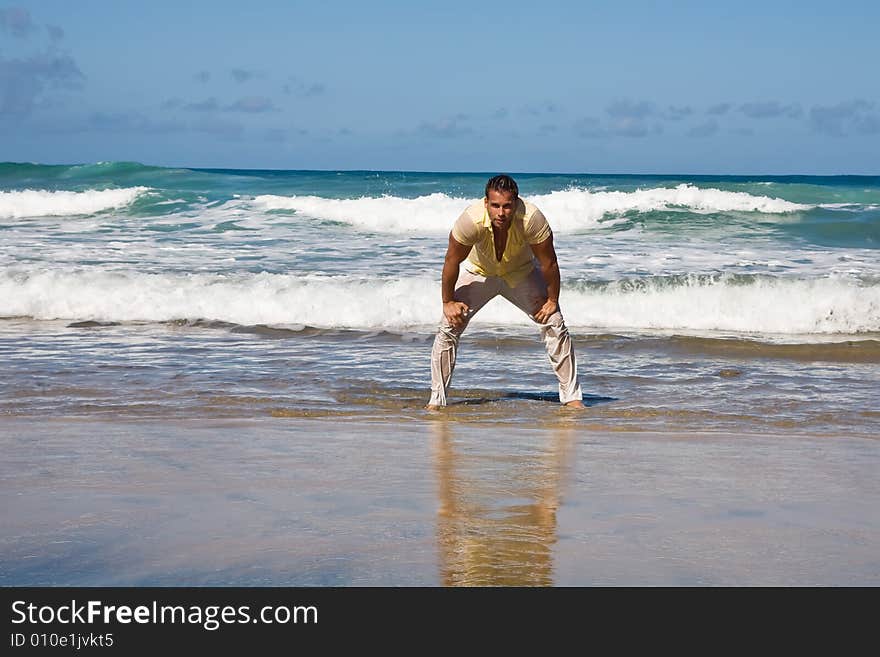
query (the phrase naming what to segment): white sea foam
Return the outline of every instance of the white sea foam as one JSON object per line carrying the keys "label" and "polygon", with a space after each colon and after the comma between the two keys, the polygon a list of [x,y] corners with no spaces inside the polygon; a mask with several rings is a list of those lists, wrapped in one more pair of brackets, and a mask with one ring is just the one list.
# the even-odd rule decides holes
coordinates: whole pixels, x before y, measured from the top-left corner
{"label": "white sea foam", "polygon": [[87,215],[128,205],[140,194],[149,191],[148,187],[133,187],[129,188],[102,190],[89,190],[81,192],[68,191],[28,190],[0,192],[0,218],[19,218],[30,217]]}
{"label": "white sea foam", "polygon": [[265,195],[256,197],[252,202],[256,208],[266,210],[291,210],[318,219],[340,222],[382,232],[447,232],[465,207],[475,201],[448,196],[442,193],[435,193],[430,195],[411,199],[389,196],[352,199],[331,199],[314,196],[283,196]]}
{"label": "white sea foam", "polygon": [[[625,213],[681,209],[699,213],[739,211],[782,214],[806,210],[816,206],[793,203],[782,199],[714,189],[702,189],[685,183],[673,188],[653,188],[629,192],[570,189],[527,198],[543,210],[554,230],[573,231],[595,227]],[[314,196],[290,196],[262,195],[253,199],[254,208],[262,210],[288,210],[319,219],[345,223],[381,232],[446,232],[464,208],[478,199],[453,198],[441,192],[412,199],[390,196],[349,199],[331,199]]]}
{"label": "white sea foam", "polygon": [[[91,270],[25,270],[20,268],[0,272],[0,317],[25,316],[40,319],[116,321],[167,321],[177,319],[205,319],[248,325],[263,324],[280,326],[301,325],[344,328],[387,329],[435,325],[439,318],[438,282],[431,278],[380,279],[350,276],[299,276],[263,273],[230,275],[202,274],[181,275]],[[562,300],[567,322],[574,330],[725,331],[785,334],[824,334],[880,331],[880,285],[870,286],[846,277],[811,279],[704,277],[690,276],[677,279],[647,278],[634,283],[564,285]],[[474,320],[475,324],[530,325],[530,320],[511,304],[496,298]]]}
{"label": "white sea foam", "polygon": [[782,214],[807,210],[815,206],[789,202],[782,199],[721,190],[712,188],[702,189],[685,183],[673,188],[661,188],[639,189],[631,192],[613,191],[593,192],[581,189],[572,189],[531,197],[530,200],[540,207],[555,229],[572,231],[596,225],[605,217],[614,217],[630,212],[640,213],[680,209],[702,214],[717,212],[758,212],[768,214]]}
{"label": "white sea foam", "polygon": [[565,295],[566,313],[575,319],[576,324],[608,329],[625,329],[695,331],[729,331],[753,333],[797,334],[880,332],[880,286],[860,285],[857,280],[847,277],[801,279],[758,277],[746,279],[729,276],[703,277],[692,275],[677,279],[652,278],[632,284],[625,281],[612,283],[597,289],[584,289]]}
{"label": "white sea foam", "polygon": [[48,271],[30,272],[6,270],[0,277],[0,317],[26,316],[38,319],[58,319],[112,321],[167,321],[177,319],[205,319],[245,324],[304,324],[327,327],[389,327],[410,325],[435,320],[437,312],[436,294],[425,295],[427,288],[437,286],[426,280],[408,279],[381,281],[364,278],[259,274],[226,275],[208,274],[176,275],[94,271]]}

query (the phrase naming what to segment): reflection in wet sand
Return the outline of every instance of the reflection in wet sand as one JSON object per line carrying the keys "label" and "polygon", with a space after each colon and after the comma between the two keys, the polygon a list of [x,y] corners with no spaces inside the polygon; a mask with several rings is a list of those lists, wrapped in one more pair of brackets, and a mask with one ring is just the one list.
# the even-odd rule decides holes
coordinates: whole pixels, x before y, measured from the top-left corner
{"label": "reflection in wet sand", "polygon": [[571,462],[574,427],[563,426],[551,432],[543,444],[510,449],[509,443],[493,441],[481,444],[479,433],[472,439],[480,444],[475,450],[461,428],[441,417],[432,423],[434,438],[434,458],[438,481],[438,546],[441,568],[441,582],[447,586],[553,586],[553,547],[556,541],[556,515]]}

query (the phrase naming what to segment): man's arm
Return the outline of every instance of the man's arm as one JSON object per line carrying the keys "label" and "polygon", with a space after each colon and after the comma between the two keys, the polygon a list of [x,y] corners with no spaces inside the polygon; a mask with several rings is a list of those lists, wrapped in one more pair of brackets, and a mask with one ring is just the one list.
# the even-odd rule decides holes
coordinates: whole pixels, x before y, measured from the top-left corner
{"label": "man's arm", "polygon": [[459,327],[464,323],[466,313],[470,310],[465,303],[454,301],[455,284],[458,278],[460,265],[467,257],[472,247],[459,243],[450,233],[448,246],[444,262],[442,273],[441,290],[444,315],[452,327]]}
{"label": "man's arm", "polygon": [[560,275],[557,258],[553,244],[553,238],[552,234],[542,242],[530,245],[533,253],[538,261],[545,281],[547,285],[547,300],[533,314],[534,319],[541,323],[546,323],[550,316],[558,311],[558,301],[560,290]]}

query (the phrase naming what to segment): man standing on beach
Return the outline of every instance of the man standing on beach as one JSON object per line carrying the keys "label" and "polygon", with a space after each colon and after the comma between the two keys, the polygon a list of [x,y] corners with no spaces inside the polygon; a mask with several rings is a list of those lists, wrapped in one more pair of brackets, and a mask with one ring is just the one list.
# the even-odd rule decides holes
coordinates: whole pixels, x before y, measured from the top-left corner
{"label": "man standing on beach", "polygon": [[[548,356],[558,379],[560,402],[569,407],[583,408],[581,387],[578,382],[576,361],[569,334],[558,305],[560,275],[550,227],[541,211],[533,205],[519,198],[517,184],[509,175],[498,175],[487,181],[484,199],[468,207],[457,220],[451,231],[442,273],[443,318],[433,345],[431,360],[432,387],[428,409],[435,410],[447,405],[447,394],[455,365],[458,341],[470,320],[489,300],[500,294],[522,310],[539,325]],[[466,258],[468,263],[459,270]]]}

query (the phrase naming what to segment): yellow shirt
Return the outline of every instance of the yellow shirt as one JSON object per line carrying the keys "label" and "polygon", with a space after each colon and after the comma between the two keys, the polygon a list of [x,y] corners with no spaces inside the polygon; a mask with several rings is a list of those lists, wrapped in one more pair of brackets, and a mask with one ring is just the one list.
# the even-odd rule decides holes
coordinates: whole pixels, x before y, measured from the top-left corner
{"label": "yellow shirt", "polygon": [[541,211],[531,203],[519,199],[509,227],[506,245],[500,261],[496,257],[492,225],[483,199],[467,208],[453,225],[452,237],[461,244],[473,247],[469,253],[466,268],[474,273],[484,276],[500,276],[513,288],[529,275],[534,268],[534,257],[529,245],[543,242],[552,234],[549,224]]}

